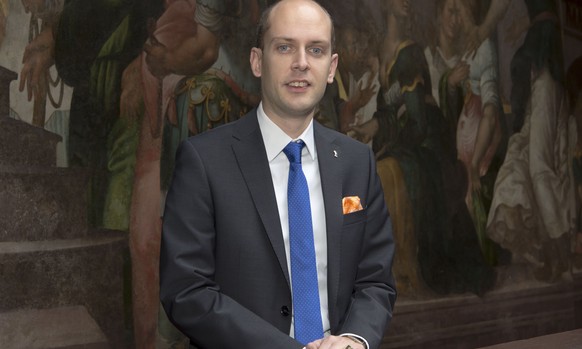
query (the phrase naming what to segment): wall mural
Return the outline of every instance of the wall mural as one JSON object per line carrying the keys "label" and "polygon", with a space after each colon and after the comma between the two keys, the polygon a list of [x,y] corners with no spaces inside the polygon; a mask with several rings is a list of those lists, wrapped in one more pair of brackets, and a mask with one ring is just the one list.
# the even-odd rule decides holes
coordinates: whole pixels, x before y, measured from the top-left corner
{"label": "wall mural", "polygon": [[[564,58],[561,8],[566,10],[571,35],[580,35],[580,4],[571,1],[519,0],[389,0],[343,1],[341,6],[330,0],[322,2],[336,19],[336,46],[341,58],[334,83],[328,89],[316,116],[318,121],[369,144],[375,152],[398,246],[394,270],[401,297],[417,299],[469,292],[482,296],[499,286],[497,269],[514,264],[528,265],[533,280],[552,283],[565,278],[582,255],[582,231],[579,208],[582,195],[582,149],[576,140],[582,139],[582,61]],[[58,165],[90,167],[88,220],[92,226],[129,232],[131,256],[136,347],[145,348],[153,342],[159,325],[162,341],[174,342],[182,340],[161,315],[158,322],[157,260],[164,193],[171,178],[174,152],[181,140],[239,118],[259,103],[259,86],[249,69],[248,58],[260,12],[275,0],[0,0],[0,65],[19,73],[19,81],[12,88],[11,116],[60,134],[64,138]]]}

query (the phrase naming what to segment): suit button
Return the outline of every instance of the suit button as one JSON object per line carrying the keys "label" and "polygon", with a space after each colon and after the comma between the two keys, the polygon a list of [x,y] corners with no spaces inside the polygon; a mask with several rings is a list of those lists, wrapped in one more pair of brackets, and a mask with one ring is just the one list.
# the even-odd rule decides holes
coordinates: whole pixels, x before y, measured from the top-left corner
{"label": "suit button", "polygon": [[285,316],[289,316],[290,312],[288,307],[286,306],[282,306],[280,311],[281,315],[287,317]]}

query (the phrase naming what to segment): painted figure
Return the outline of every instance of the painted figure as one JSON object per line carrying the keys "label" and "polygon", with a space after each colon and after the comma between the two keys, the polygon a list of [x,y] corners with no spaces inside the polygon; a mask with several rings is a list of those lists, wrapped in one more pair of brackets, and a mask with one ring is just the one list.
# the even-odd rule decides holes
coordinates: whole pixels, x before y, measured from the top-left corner
{"label": "painted figure", "polygon": [[540,280],[552,282],[561,279],[562,273],[570,269],[570,240],[575,229],[575,193],[571,167],[571,155],[575,140],[570,135],[570,121],[564,90],[564,72],[561,40],[555,1],[526,1],[530,24],[523,44],[518,50],[511,61],[512,85],[511,103],[516,133],[509,140],[507,155],[496,180],[493,200],[488,219],[487,232],[492,239],[511,251],[517,258],[527,260],[534,269],[534,276]]}
{"label": "painted figure", "polygon": [[[119,112],[122,72],[138,56],[147,37],[147,22],[153,18],[157,18],[161,10],[161,1],[154,0],[135,3],[129,0],[104,1],[84,0],[68,0],[65,4],[59,20],[58,30],[55,31],[55,61],[58,72],[66,84],[74,88],[70,110],[69,139],[69,163],[73,166],[81,166],[89,168],[92,174],[88,198],[90,204],[88,215],[91,226],[123,230],[128,230],[128,216],[131,193],[131,187],[127,186],[111,189],[110,176],[118,176],[120,171],[126,176],[132,177],[133,165],[130,157],[123,156],[112,163],[109,154],[126,127],[119,122]],[[135,151],[135,144],[127,148],[127,155]],[[125,164],[119,165],[122,160]]]}
{"label": "painted figure", "polygon": [[395,229],[400,248],[401,265],[396,260],[395,273],[398,279],[400,267],[403,283],[409,283],[408,290],[421,290],[424,283],[432,290],[441,294],[470,291],[481,294],[493,286],[494,272],[485,262],[480,252],[476,235],[464,199],[463,183],[466,183],[466,175],[461,163],[456,160],[456,150],[453,144],[455,135],[448,126],[431,93],[431,77],[421,47],[409,38],[406,33],[411,10],[408,1],[384,1],[383,10],[386,15],[386,34],[380,46],[380,76],[381,88],[378,100],[378,112],[369,123],[355,129],[373,136],[373,146],[379,161],[379,170],[384,183],[391,183],[399,197],[393,200],[394,208],[388,204],[391,211],[402,222],[395,222]]}
{"label": "painted figure", "polygon": [[463,36],[466,21],[474,24],[477,10],[475,2],[465,2],[457,0],[437,1],[437,20],[439,24],[436,45],[425,49],[425,55],[430,68],[433,95],[437,100],[451,130],[455,135],[454,139],[458,157],[465,166],[468,177],[465,200],[473,219],[482,249],[488,261],[494,265],[497,261],[497,249],[487,237],[486,230],[487,215],[492,198],[494,183],[504,149],[499,147],[503,139],[503,121],[500,117],[501,107],[498,93],[497,66],[496,52],[493,44],[488,38],[483,41],[474,53],[462,51],[468,38]]}
{"label": "painted figure", "polygon": [[[256,102],[248,68],[240,54],[242,43],[241,36],[248,35],[254,28],[258,19],[258,3],[253,0],[238,3],[241,8],[231,7],[226,11],[225,1],[176,0],[166,2],[165,11],[150,29],[151,33],[143,54],[131,64],[124,75],[122,97],[122,115],[128,119],[137,119],[141,123],[138,138],[129,127],[125,133],[128,139],[138,139],[136,154],[129,228],[132,263],[134,311],[140,317],[135,317],[136,339],[137,346],[153,345],[157,327],[159,347],[174,347],[187,344],[187,340],[169,323],[163,311],[159,312],[158,268],[161,225],[161,208],[173,172],[175,153],[181,141],[191,136],[238,119]],[[120,142],[113,153],[124,154],[124,144]],[[233,31],[235,24],[238,32]]]}
{"label": "painted figure", "polygon": [[338,64],[336,79],[338,83],[340,99],[346,100],[340,111],[340,132],[347,133],[353,125],[365,123],[371,119],[377,108],[376,97],[379,88],[378,73],[378,59],[375,54],[377,45],[375,41],[372,29],[357,28],[355,24],[351,25],[338,26],[338,53],[342,58]]}

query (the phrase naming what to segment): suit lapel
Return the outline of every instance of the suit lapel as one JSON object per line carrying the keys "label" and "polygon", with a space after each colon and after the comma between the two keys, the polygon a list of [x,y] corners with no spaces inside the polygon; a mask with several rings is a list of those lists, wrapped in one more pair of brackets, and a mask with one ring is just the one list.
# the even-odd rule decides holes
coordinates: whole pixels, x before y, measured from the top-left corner
{"label": "suit lapel", "polygon": [[328,290],[330,319],[336,316],[335,311],[335,304],[339,287],[341,230],[343,223],[342,198],[342,161],[343,161],[341,149],[335,142],[335,134],[319,124],[314,122],[314,133],[317,150],[326,217],[327,243],[328,265]]}
{"label": "suit lapel", "polygon": [[286,279],[290,286],[290,282],[284,244],[275,194],[272,183],[271,174],[265,148],[257,119],[256,110],[246,115],[238,122],[233,135],[235,139],[232,146],[237,161],[252,197],[253,201],[267,233]]}

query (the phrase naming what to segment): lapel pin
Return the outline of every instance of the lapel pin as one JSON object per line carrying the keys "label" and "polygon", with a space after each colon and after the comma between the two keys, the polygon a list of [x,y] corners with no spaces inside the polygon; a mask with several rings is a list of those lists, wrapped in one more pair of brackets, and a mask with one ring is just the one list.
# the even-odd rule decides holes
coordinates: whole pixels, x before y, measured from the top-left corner
{"label": "lapel pin", "polygon": [[336,158],[338,158],[338,152],[335,150],[333,150],[333,156]]}

